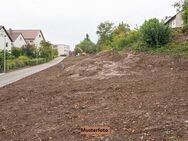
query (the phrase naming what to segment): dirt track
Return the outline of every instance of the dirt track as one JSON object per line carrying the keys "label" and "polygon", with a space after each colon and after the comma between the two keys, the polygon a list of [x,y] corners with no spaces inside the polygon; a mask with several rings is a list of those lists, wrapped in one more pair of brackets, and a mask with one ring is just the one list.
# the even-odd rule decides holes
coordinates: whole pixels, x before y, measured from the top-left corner
{"label": "dirt track", "polygon": [[[104,52],[94,56],[86,57],[76,57],[68,58],[63,61],[64,65],[61,64],[0,89],[0,140],[5,141],[46,141],[50,140],[55,141],[81,141],[85,140],[124,141],[179,141],[188,141],[188,60],[182,59],[176,59],[165,56],[125,53],[121,55],[113,51],[111,52]],[[101,125],[110,126],[112,130],[111,135],[106,137],[93,137],[80,135],[80,127],[84,125]]]}

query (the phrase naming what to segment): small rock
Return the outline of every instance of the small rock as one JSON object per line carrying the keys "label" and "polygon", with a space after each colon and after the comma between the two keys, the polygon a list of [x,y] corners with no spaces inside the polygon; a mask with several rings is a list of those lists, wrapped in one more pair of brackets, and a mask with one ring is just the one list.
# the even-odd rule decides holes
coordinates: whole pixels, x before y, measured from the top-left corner
{"label": "small rock", "polygon": [[5,126],[2,126],[1,131],[5,131],[6,130]]}
{"label": "small rock", "polygon": [[154,67],[152,65],[148,65],[149,69],[150,68]]}

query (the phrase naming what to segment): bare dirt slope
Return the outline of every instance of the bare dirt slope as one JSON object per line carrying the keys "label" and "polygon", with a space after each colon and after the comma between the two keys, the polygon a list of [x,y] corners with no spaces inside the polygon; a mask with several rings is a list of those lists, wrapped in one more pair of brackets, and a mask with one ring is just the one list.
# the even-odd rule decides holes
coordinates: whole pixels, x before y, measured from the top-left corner
{"label": "bare dirt slope", "polygon": [[[61,64],[19,81],[15,83],[0,89],[0,140],[5,141],[46,141],[50,140],[55,141],[81,141],[85,140],[140,141],[188,141],[188,60],[184,59],[172,58],[165,56],[139,54],[135,54],[128,52],[121,55],[114,51],[110,52],[103,52],[93,56],[67,58]],[[85,125],[101,125],[110,126],[112,130],[111,135],[106,137],[93,137],[80,135],[80,126]]]}

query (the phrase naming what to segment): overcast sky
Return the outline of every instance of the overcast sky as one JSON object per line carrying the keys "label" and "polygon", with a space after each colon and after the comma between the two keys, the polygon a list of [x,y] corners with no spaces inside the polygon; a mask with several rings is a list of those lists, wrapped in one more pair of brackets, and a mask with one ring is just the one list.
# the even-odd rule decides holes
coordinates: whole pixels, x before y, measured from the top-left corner
{"label": "overcast sky", "polygon": [[133,28],[137,25],[141,25],[145,19],[154,18],[154,17],[162,19],[166,16],[174,15],[177,11],[171,6],[176,0],[0,0],[1,4],[0,13],[0,25],[4,25],[8,30],[8,28],[19,29],[36,29],[34,28],[41,29],[43,31],[45,38],[55,44],[58,43],[62,43],[71,45],[72,47],[85,37],[85,34],[88,33],[93,41],[97,40],[96,30],[99,23],[107,20],[116,23],[123,21],[129,24]]}

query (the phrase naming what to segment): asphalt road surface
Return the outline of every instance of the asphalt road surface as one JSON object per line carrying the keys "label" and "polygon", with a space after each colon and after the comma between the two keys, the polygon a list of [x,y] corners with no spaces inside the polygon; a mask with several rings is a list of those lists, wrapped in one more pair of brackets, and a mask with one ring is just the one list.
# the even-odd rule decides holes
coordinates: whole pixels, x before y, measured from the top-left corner
{"label": "asphalt road surface", "polygon": [[1,75],[0,76],[0,87],[2,87],[15,82],[19,80],[29,76],[36,73],[51,67],[61,62],[64,58],[65,57],[59,57],[47,63],[31,67],[15,71],[11,72]]}

